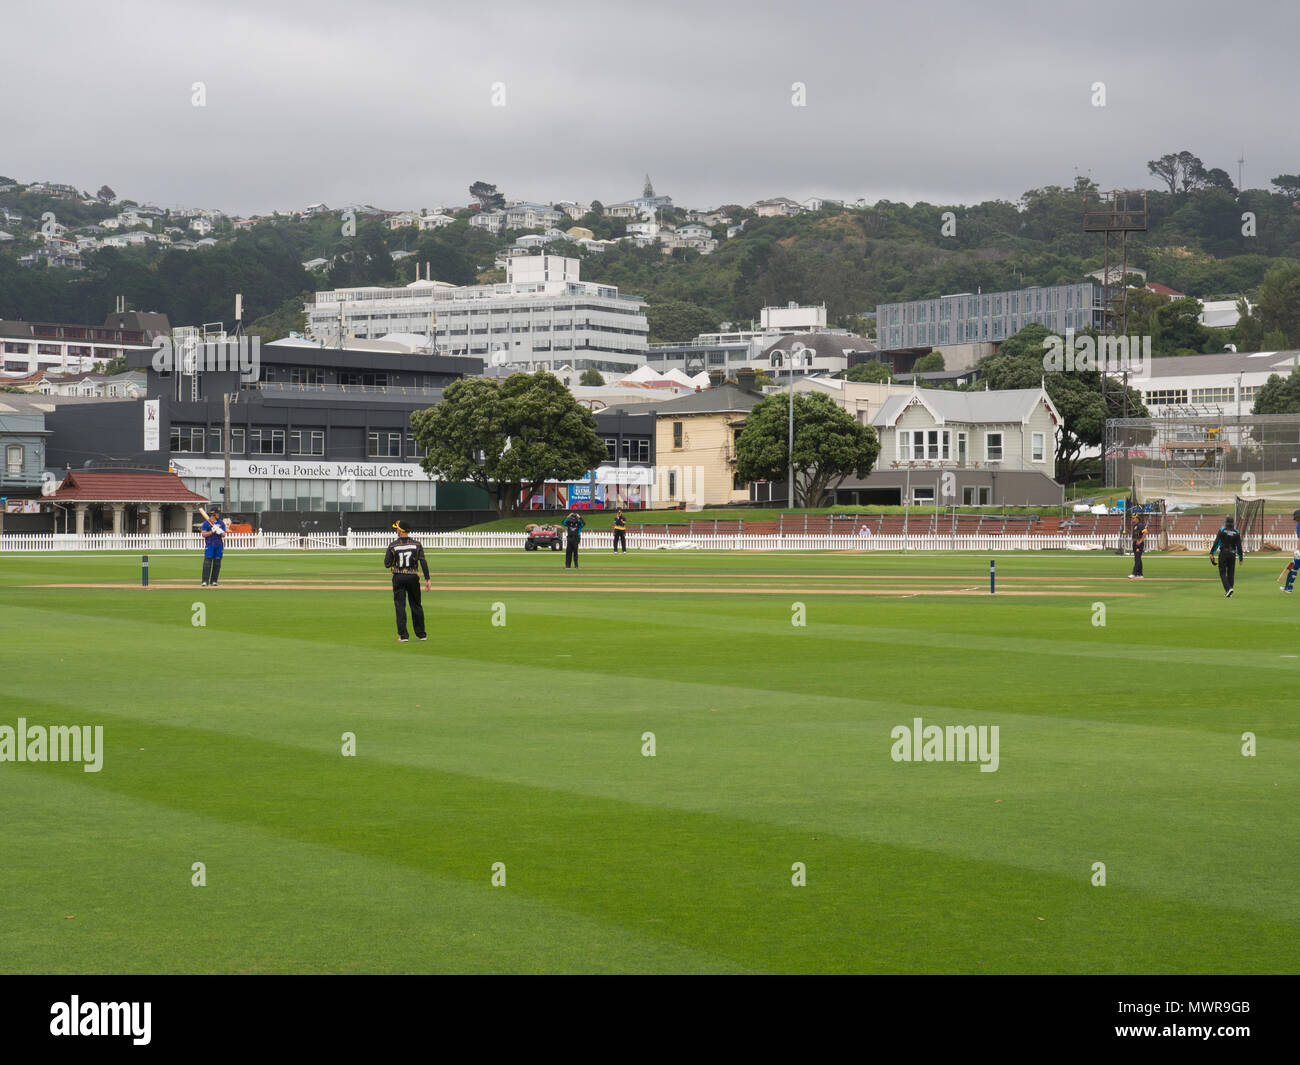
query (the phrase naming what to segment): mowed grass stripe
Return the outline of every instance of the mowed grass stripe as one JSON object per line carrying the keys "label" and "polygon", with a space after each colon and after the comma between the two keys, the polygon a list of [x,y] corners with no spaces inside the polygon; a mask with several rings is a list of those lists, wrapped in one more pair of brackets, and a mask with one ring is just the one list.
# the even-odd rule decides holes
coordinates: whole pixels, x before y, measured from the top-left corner
{"label": "mowed grass stripe", "polygon": [[[1001,764],[996,774],[979,773],[973,765],[904,765],[889,759],[895,723],[963,721],[948,706],[912,706],[905,717],[888,704],[806,699],[793,708],[780,696],[718,688],[708,692],[709,709],[684,707],[676,700],[604,711],[579,697],[569,715],[505,696],[496,710],[454,700],[361,712],[287,701],[272,722],[256,707],[196,709],[186,717],[197,728],[221,728],[236,741],[287,744],[334,759],[344,730],[357,733],[365,758],[641,804],[710,812],[734,818],[993,860],[1066,876],[1090,853],[1124,863],[1126,882],[1155,894],[1172,893],[1207,903],[1290,916],[1293,858],[1273,850],[1261,852],[1249,841],[1287,832],[1296,800],[1300,749],[1271,744],[1267,764],[1242,758],[1233,737],[1002,714],[981,719],[1001,727]],[[1172,796],[1185,796],[1201,782],[1186,771],[1190,764],[1212,773],[1217,787],[1214,832],[1196,831]],[[175,751],[155,745],[146,757],[125,751],[130,766],[174,768]],[[68,720],[70,710],[31,703],[21,707],[31,721]],[[110,724],[110,741],[123,722],[135,723],[130,710],[100,711],[92,717]],[[662,752],[653,761],[638,756],[643,729],[655,730]],[[1141,818],[1117,838],[1111,833],[1137,810]]]}
{"label": "mowed grass stripe", "polygon": [[[239,826],[252,825],[295,840],[480,884],[495,860],[507,863],[508,890],[670,943],[685,943],[765,971],[917,971],[917,958],[941,944],[949,956],[948,971],[1072,971],[1066,956],[1091,971],[1126,971],[1170,932],[1165,922],[1186,920],[1183,908],[1116,887],[1101,894],[1079,881],[832,836],[775,830],[716,816],[641,807],[458,776],[308,755],[292,748],[148,724],[123,738],[191,750],[170,772],[72,777],[77,782]],[[1289,942],[1267,960],[1271,937],[1294,936],[1293,924],[1221,914],[1206,907],[1199,915],[1208,929],[1236,928],[1236,943],[1217,943],[1214,964],[1220,972],[1283,964],[1294,949]],[[1207,940],[1164,943],[1164,962],[1153,971],[1207,971]],[[294,870],[263,866],[258,877],[245,870],[240,880],[271,885]],[[790,863],[801,859],[813,871],[809,889],[790,887]],[[910,914],[918,889],[930,895],[933,909],[919,926]]]}
{"label": "mowed grass stripe", "polygon": [[[486,877],[475,882],[325,845],[301,843],[273,830],[208,817],[101,790],[89,801],[80,780],[42,772],[0,776],[0,801],[10,813],[0,906],[0,957],[8,973],[411,973],[662,972],[707,973],[749,971],[729,959],[555,907],[520,892],[491,888]],[[207,886],[192,887],[192,863],[205,862]]]}

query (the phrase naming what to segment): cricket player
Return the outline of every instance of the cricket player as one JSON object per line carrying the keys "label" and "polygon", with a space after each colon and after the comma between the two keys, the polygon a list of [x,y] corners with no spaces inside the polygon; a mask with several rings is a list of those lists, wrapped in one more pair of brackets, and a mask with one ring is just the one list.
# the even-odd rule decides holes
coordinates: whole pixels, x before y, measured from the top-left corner
{"label": "cricket player", "polygon": [[1235,589],[1235,566],[1238,561],[1244,561],[1241,534],[1234,528],[1235,522],[1233,516],[1227,516],[1210,549],[1211,563],[1217,562],[1221,581],[1225,590],[1225,598],[1231,598]]}
{"label": "cricket player", "polygon": [[392,572],[392,586],[399,642],[409,642],[406,605],[409,597],[412,627],[418,640],[423,641],[427,639],[417,566],[422,569],[426,591],[431,591],[430,574],[422,545],[411,537],[408,529],[399,521],[392,525],[399,537],[388,545],[384,561],[384,566]]}
{"label": "cricket player", "polygon": [[1297,550],[1278,578],[1280,584],[1285,577],[1285,585],[1279,589],[1285,593],[1289,594],[1293,592],[1297,571],[1300,570],[1300,550]]}
{"label": "cricket player", "polygon": [[217,586],[223,556],[224,538],[228,530],[226,522],[222,519],[220,507],[213,505],[210,514],[199,507],[199,514],[204,519],[201,528],[205,543],[202,573],[202,586]]}
{"label": "cricket player", "polygon": [[622,543],[623,553],[627,553],[626,540],[626,534],[627,524],[626,519],[621,508],[619,508],[613,523],[614,539],[614,552],[617,553],[620,545]]}
{"label": "cricket player", "polygon": [[582,530],[585,526],[585,521],[576,510],[572,510],[562,524],[567,529],[566,544],[566,568],[579,568],[578,555]]}
{"label": "cricket player", "polygon": [[1146,530],[1145,517],[1137,514],[1132,532],[1132,544],[1134,561],[1130,579],[1143,579],[1143,558]]}

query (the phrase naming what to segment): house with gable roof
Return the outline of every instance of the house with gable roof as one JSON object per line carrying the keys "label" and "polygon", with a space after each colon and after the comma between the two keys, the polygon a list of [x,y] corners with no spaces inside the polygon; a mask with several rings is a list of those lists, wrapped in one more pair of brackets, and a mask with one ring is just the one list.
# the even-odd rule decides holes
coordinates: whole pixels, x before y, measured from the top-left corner
{"label": "house with gable roof", "polygon": [[866,479],[847,479],[837,488],[836,504],[898,504],[962,506],[987,505],[1054,505],[1063,502],[1063,487],[1055,481],[1056,449],[1063,425],[1063,419],[1044,388],[961,392],[913,387],[909,393],[887,397],[872,420],[882,446],[874,470]]}

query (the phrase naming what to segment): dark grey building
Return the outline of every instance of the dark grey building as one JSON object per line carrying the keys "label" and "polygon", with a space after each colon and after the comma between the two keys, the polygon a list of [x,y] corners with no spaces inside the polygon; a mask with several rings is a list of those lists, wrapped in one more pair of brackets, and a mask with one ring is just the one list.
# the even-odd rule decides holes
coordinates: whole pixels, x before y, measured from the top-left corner
{"label": "dark grey building", "polygon": [[[447,384],[483,373],[482,359],[400,351],[400,345],[366,342],[331,348],[289,339],[261,346],[213,345],[176,353],[174,367],[159,352],[128,355],[128,363],[147,372],[147,398],[140,400],[99,400],[58,406],[48,415],[47,467],[60,475],[64,469],[106,465],[175,471],[189,489],[214,500],[224,500],[227,511],[250,518],[270,512],[360,512],[487,509],[492,503],[477,486],[433,481],[419,464],[423,454],[411,431],[411,414],[438,404]],[[598,431],[610,452],[610,467],[653,463],[653,417],[597,414]],[[228,404],[230,428],[229,499],[225,499],[224,417]],[[605,473],[610,484],[617,483],[618,473]]]}

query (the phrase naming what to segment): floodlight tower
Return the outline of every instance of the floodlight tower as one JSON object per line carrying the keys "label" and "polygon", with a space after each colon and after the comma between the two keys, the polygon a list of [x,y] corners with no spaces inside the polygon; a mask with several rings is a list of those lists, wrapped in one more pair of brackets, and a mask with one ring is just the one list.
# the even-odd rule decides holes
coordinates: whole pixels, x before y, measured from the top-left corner
{"label": "floodlight tower", "polygon": [[[1146,190],[1114,190],[1108,193],[1099,193],[1094,200],[1090,194],[1085,196],[1083,227],[1084,233],[1101,233],[1103,237],[1102,306],[1104,331],[1113,336],[1127,337],[1127,245],[1129,233],[1146,232],[1150,229]],[[1103,366],[1100,372],[1102,399],[1107,413],[1107,372]],[[1128,416],[1128,400],[1127,374],[1124,374],[1123,397],[1123,418]]]}

